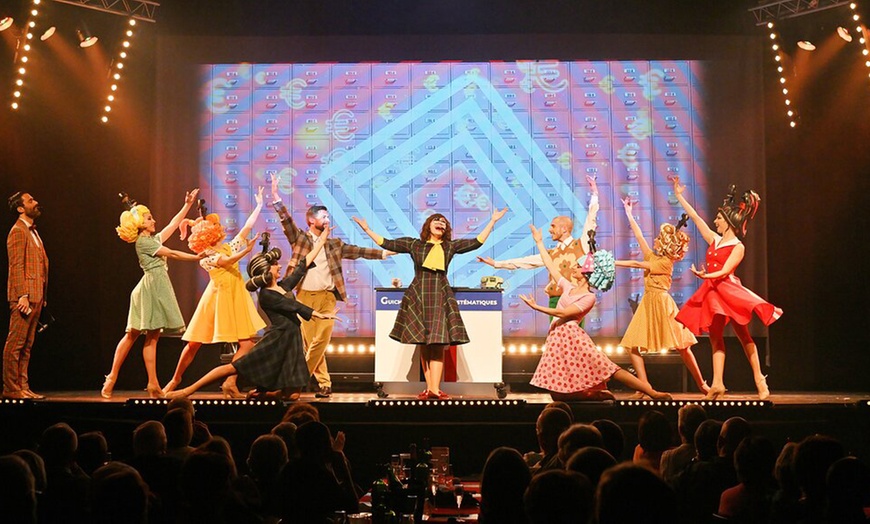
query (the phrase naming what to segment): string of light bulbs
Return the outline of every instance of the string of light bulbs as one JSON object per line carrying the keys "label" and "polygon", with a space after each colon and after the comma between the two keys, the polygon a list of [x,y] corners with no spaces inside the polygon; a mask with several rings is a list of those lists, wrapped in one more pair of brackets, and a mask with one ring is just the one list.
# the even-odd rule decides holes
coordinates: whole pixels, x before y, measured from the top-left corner
{"label": "string of light bulbs", "polygon": [[109,74],[109,91],[106,97],[106,103],[103,109],[103,114],[100,119],[102,123],[108,123],[113,104],[116,100],[116,95],[123,72],[128,54],[131,48],[136,26],[136,19],[130,18],[127,23],[123,38],[119,45],[117,54],[110,67]]}
{"label": "string of light bulbs", "polygon": [[33,0],[29,18],[24,27],[23,32],[23,46],[19,40],[20,49],[16,56],[14,81],[14,85],[10,107],[14,110],[20,109],[25,83],[25,76],[30,63],[30,52],[32,48],[31,43],[36,26],[36,20],[39,14],[39,6],[42,0]]}
{"label": "string of light bulbs", "polygon": [[779,82],[790,127],[794,129],[797,125],[798,117],[790,99],[788,85],[784,69],[782,48],[779,36],[775,29],[774,23],[771,21],[766,25],[770,31],[769,36],[771,43],[771,48],[779,77]]}

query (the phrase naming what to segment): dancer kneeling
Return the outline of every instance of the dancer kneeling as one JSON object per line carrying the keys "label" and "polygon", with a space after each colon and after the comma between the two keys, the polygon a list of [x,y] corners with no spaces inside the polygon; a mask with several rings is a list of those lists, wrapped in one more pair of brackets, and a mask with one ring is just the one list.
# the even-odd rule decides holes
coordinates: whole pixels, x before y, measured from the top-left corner
{"label": "dancer kneeling", "polygon": [[322,314],[297,301],[292,292],[324,245],[329,234],[330,228],[325,229],[303,261],[283,280],[279,281],[281,252],[277,248],[269,250],[254,257],[247,268],[251,278],[245,285],[249,291],[258,290],[260,307],[265,311],[271,323],[263,337],[248,354],[230,363],[216,367],[190,386],[166,394],[168,398],[173,398],[191,395],[202,387],[219,379],[240,374],[248,381],[256,385],[255,398],[283,398],[287,400],[297,400],[303,387],[307,384],[309,376],[304,354],[299,317],[307,321],[313,317],[336,320],[335,314]]}
{"label": "dancer kneeling", "polygon": [[594,343],[579,323],[595,304],[595,297],[590,288],[607,291],[613,284],[614,266],[612,256],[605,251],[595,253],[594,240],[590,240],[590,252],[580,259],[570,275],[571,281],[563,277],[543,243],[541,231],[531,225],[532,234],[547,269],[563,291],[555,309],[538,305],[531,295],[521,295],[521,299],[533,309],[554,317],[546,340],[546,348],[530,383],[534,386],[549,390],[553,400],[614,400],[613,394],[600,386],[613,377],[626,385],[655,399],[670,400],[672,395],[657,391],[608,359],[606,355],[597,349]]}

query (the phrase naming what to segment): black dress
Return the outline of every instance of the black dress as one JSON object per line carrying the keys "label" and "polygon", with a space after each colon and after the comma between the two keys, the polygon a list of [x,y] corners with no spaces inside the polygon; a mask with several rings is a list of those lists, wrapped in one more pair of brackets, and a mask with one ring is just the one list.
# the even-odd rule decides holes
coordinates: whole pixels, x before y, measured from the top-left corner
{"label": "black dress", "polygon": [[302,278],[308,270],[304,263],[297,265],[294,271],[277,284],[286,291],[282,293],[271,289],[263,289],[259,291],[259,305],[266,313],[271,323],[263,337],[253,348],[250,353],[232,363],[240,375],[260,389],[271,391],[286,388],[300,388],[308,385],[309,373],[305,359],[300,326],[300,316],[305,320],[310,320],[314,309],[298,302],[291,291]]}

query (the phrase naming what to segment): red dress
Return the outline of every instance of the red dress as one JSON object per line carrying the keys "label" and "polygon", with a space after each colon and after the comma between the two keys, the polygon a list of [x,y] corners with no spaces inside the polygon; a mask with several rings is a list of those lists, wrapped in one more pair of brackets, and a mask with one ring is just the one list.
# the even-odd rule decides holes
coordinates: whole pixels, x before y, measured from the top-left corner
{"label": "red dress", "polygon": [[[732,273],[718,279],[704,279],[700,287],[684,305],[677,315],[676,320],[683,324],[696,335],[708,332],[715,315],[726,316],[726,321],[733,321],[741,326],[749,323],[754,312],[765,325],[770,325],[782,315],[782,311],[742,285],[739,279]],[[720,237],[708,247],[706,258],[707,272],[714,272],[721,269],[738,242],[731,243],[727,245],[719,245]]]}

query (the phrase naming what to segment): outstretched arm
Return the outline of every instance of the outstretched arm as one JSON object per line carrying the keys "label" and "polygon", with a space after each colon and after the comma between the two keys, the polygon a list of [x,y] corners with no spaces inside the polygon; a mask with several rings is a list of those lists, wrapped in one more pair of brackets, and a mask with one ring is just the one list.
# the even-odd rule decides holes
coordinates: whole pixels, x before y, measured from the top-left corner
{"label": "outstretched arm", "polygon": [[501,209],[503,210],[494,209],[492,214],[491,219],[487,224],[483,230],[477,237],[478,240],[481,244],[484,243],[490,234],[496,222],[500,220],[504,216],[508,210],[508,208]]}
{"label": "outstretched arm", "polygon": [[384,239],[385,238],[371,230],[367,223],[365,219],[359,217],[353,216],[352,220],[379,246],[383,244]]}
{"label": "outstretched arm", "polygon": [[245,238],[248,236],[257,220],[263,205],[263,192],[264,188],[260,186],[256,195],[255,196],[256,206],[235,238]]}
{"label": "outstretched arm", "polygon": [[581,313],[581,309],[577,305],[573,304],[565,308],[553,308],[542,306],[537,304],[533,296],[529,295],[521,294],[520,297],[528,306],[535,310],[557,318],[574,317]]}
{"label": "outstretched arm", "polygon": [[184,204],[181,209],[169,222],[160,233],[160,237],[161,241],[166,241],[175,231],[188,213],[197,196],[198,196],[199,188],[195,188],[193,191],[186,192]]}
{"label": "outstretched arm", "polygon": [[633,233],[641,248],[642,253],[645,255],[651,251],[650,247],[643,236],[643,234],[633,215],[633,209],[634,205],[628,196],[623,201],[624,210],[629,221]]}
{"label": "outstretched arm", "polygon": [[281,200],[279,190],[279,177],[276,175],[272,177],[271,186],[271,193],[273,200],[272,204],[281,221],[282,227],[286,237],[291,244],[294,244],[299,235],[303,233],[297,226]]}
{"label": "outstretched arm", "polygon": [[319,253],[323,248],[333,228],[329,226],[323,227],[323,229],[317,240],[313,245],[311,249],[305,258],[305,263],[306,267],[312,264]]}
{"label": "outstretched arm", "polygon": [[207,256],[206,251],[199,254],[190,253],[174,250],[161,246],[154,254],[157,256],[161,256],[176,260],[191,261],[198,261]]}
{"label": "outstretched arm", "polygon": [[686,188],[686,185],[680,185],[679,177],[674,177],[673,189],[676,197],[688,215],[692,218],[693,222],[701,233],[703,238],[708,244],[714,242],[717,236],[704,220],[688,202],[683,194]]}
{"label": "outstretched arm", "polygon": [[557,282],[562,278],[561,272],[544,245],[541,230],[534,227],[534,225],[530,225],[530,229],[542,259],[552,278]]}
{"label": "outstretched arm", "polygon": [[220,267],[225,268],[230,266],[240,260],[251,252],[257,241],[258,237],[254,234],[253,238],[247,239],[245,248],[228,257],[219,256],[215,264]]}
{"label": "outstretched arm", "polygon": [[708,273],[704,270],[697,270],[693,263],[690,269],[697,277],[704,279],[719,279],[733,273],[744,257],[745,253],[745,248],[743,244],[739,243],[734,248],[723,266],[720,270]]}
{"label": "outstretched arm", "polygon": [[599,198],[597,184],[594,177],[587,175],[586,179],[590,186],[592,194],[590,201],[586,219],[583,226],[580,236],[580,240],[584,254],[590,251],[588,231],[597,229],[597,214],[599,210]]}
{"label": "outstretched arm", "polygon": [[620,267],[650,269],[650,263],[645,261],[623,260],[615,260],[615,266]]}

